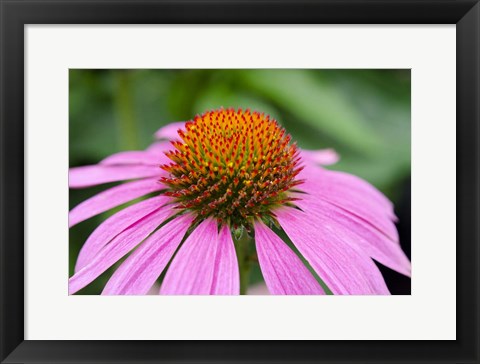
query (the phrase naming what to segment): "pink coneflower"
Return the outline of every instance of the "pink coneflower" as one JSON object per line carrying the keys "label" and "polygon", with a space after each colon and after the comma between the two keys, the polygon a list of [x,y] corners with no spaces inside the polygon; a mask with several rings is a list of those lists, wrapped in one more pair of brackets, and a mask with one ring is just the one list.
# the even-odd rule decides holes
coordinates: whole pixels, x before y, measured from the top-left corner
{"label": "pink coneflower", "polygon": [[[410,277],[410,262],[400,248],[392,203],[370,184],[350,174],[326,170],[320,165],[335,163],[336,155],[332,150],[308,151],[299,149],[278,123],[268,116],[247,110],[220,109],[203,114],[186,123],[173,123],[159,130],[155,135],[159,141],[144,151],[132,151],[115,154],[92,166],[72,168],[69,175],[70,188],[81,188],[115,181],[134,180],[108,189],[83,202],[69,212],[70,227],[93,216],[130,201],[148,195],[146,199],[125,208],[104,221],[88,238],[78,257],[74,274],[69,281],[69,293],[73,294],[87,285],[127,254],[131,253],[120,265],[104,288],[103,295],[146,294],[168,266],[159,294],[238,294],[245,291],[245,269],[252,260],[258,260],[265,282],[271,294],[325,294],[319,278],[333,294],[389,294],[386,284],[373,259],[398,272]],[[282,230],[286,233],[294,248],[276,234]]]}

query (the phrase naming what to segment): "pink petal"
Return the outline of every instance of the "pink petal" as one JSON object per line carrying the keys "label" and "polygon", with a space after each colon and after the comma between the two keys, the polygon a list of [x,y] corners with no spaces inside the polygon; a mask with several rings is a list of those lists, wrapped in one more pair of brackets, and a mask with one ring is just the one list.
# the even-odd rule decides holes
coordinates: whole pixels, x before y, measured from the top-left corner
{"label": "pink petal", "polygon": [[86,166],[70,168],[69,173],[69,188],[79,188],[88,187],[111,182],[149,177],[160,176],[165,172],[157,166],[136,165],[120,166],[90,165],[91,166]]}
{"label": "pink petal", "polygon": [[182,294],[202,294],[206,295],[210,293],[213,279],[214,265],[216,256],[218,236],[218,230],[216,221],[208,218],[195,228],[179,250],[171,264],[167,272],[161,287],[160,294],[171,294],[175,295]]}
{"label": "pink petal", "polygon": [[119,185],[104,191],[84,201],[72,209],[69,213],[69,227],[72,227],[80,222],[120,205],[145,195],[165,188],[165,186],[156,179],[145,179]]}
{"label": "pink petal", "polygon": [[100,164],[105,165],[148,165],[159,166],[171,162],[171,160],[166,157],[164,153],[155,152],[151,151],[126,151],[118,153],[109,156],[101,161]]}
{"label": "pink petal", "polygon": [[300,174],[305,178],[309,177],[314,179],[320,179],[320,183],[326,179],[326,185],[321,187],[328,189],[330,185],[334,183],[346,190],[351,190],[360,195],[365,195],[389,211],[393,211],[393,203],[376,188],[366,181],[354,175],[344,172],[328,170],[318,166],[307,165]]}
{"label": "pink petal", "polygon": [[220,231],[217,242],[218,246],[216,255],[212,285],[210,293],[216,295],[238,295],[240,292],[240,283],[238,262],[235,249],[230,230],[227,226],[223,226]]}
{"label": "pink petal", "polygon": [[160,154],[164,154],[164,152],[174,149],[170,141],[159,141],[161,142],[156,142],[150,145],[146,150],[147,152],[151,153]]}
{"label": "pink petal", "polygon": [[271,294],[278,295],[313,295],[324,294],[323,289],[297,255],[272,231],[262,222],[256,222],[254,227],[255,231],[255,236],[256,248],[261,270],[266,283]]}
{"label": "pink petal", "polygon": [[393,211],[393,204],[382,194],[367,182],[347,173],[330,171],[317,167],[305,166],[305,169],[300,173],[298,178],[305,181],[297,188],[318,198],[333,204],[367,221],[394,241],[398,241],[398,233],[393,221],[395,218]]}
{"label": "pink petal", "polygon": [[357,247],[374,259],[386,266],[400,273],[410,277],[411,275],[411,266],[410,262],[402,250],[398,242],[393,241],[366,222],[355,215],[348,212],[336,206],[310,195],[302,194],[302,199],[297,201],[296,204],[309,215],[317,215],[322,216],[330,221],[333,230],[344,231],[345,242],[353,247]]}
{"label": "pink petal", "polygon": [[217,222],[212,219],[208,219],[199,224],[184,243],[171,263],[161,287],[160,294],[181,295],[207,295],[216,292],[239,294],[239,280],[238,265],[232,261],[236,259],[232,238],[227,228],[222,230],[222,236],[218,234]]}
{"label": "pink petal", "polygon": [[249,286],[247,290],[247,295],[270,295],[268,288],[264,282],[260,282],[262,283],[259,283]]}
{"label": "pink petal", "polygon": [[353,294],[360,295],[389,294],[381,273],[369,257],[355,249],[345,242],[345,235],[343,231],[334,230],[329,219],[321,218],[317,215],[309,215],[297,209],[285,207],[276,212],[279,223],[300,252],[315,270],[320,277],[334,294]]}
{"label": "pink petal", "polygon": [[153,234],[137,249],[126,259],[109,280],[102,293],[104,295],[143,295],[148,292],[160,275],[170,260],[178,246],[181,242],[193,219],[191,216],[185,215],[173,219]]}
{"label": "pink petal", "polygon": [[93,259],[98,252],[116,236],[135,223],[147,215],[171,201],[169,198],[162,196],[158,196],[140,202],[126,208],[111,216],[95,229],[83,246],[78,256],[75,268],[75,272],[79,271]]}
{"label": "pink petal", "polygon": [[168,140],[179,139],[178,132],[176,132],[180,129],[184,129],[185,125],[185,122],[173,122],[159,129],[155,134],[155,138],[158,139],[166,139]]}
{"label": "pink petal", "polygon": [[69,283],[69,294],[73,294],[90,283],[106,270],[120,259],[146,238],[153,230],[160,225],[171,212],[171,208],[160,208],[129,227],[101,249],[91,260],[70,278]]}
{"label": "pink petal", "polygon": [[323,165],[330,165],[334,164],[338,162],[340,158],[338,154],[332,149],[313,150],[309,150],[301,149],[300,154],[303,160],[307,162],[315,163]]}

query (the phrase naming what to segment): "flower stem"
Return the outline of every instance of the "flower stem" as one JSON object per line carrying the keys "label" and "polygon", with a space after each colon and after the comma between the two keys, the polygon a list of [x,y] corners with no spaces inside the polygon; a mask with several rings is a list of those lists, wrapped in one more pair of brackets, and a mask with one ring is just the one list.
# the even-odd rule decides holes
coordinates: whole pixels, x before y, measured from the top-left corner
{"label": "flower stem", "polygon": [[248,287],[251,264],[248,261],[244,260],[244,262],[243,266],[239,267],[240,271],[240,294],[242,295],[246,295]]}
{"label": "flower stem", "polygon": [[246,295],[249,283],[250,272],[252,265],[251,260],[249,256],[249,248],[252,243],[252,239],[244,230],[239,238],[234,237],[234,241],[238,260],[239,267],[240,283],[240,295]]}
{"label": "flower stem", "polygon": [[138,135],[132,94],[131,75],[128,71],[116,71],[117,83],[116,98],[117,120],[122,148],[131,150],[138,149]]}

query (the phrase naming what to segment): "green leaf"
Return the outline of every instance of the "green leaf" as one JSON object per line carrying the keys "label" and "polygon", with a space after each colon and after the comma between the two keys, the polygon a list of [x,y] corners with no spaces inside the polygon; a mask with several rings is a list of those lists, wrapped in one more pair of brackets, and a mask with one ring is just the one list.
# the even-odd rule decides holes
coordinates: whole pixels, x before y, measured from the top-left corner
{"label": "green leaf", "polygon": [[373,154],[383,147],[382,141],[375,131],[363,117],[343,96],[341,92],[314,78],[310,72],[305,70],[246,70],[241,72],[239,80],[260,94],[271,99],[277,106],[284,109],[305,123],[319,129],[329,137],[347,145],[358,152]]}

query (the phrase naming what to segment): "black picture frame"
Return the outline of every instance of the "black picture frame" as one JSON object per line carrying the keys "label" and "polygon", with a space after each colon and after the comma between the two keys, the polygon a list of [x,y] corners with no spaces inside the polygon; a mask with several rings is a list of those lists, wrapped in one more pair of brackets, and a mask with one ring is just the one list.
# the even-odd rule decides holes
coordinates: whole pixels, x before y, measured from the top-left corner
{"label": "black picture frame", "polygon": [[[1,63],[0,134],[1,142],[0,175],[0,232],[1,264],[0,323],[1,335],[0,359],[2,363],[64,363],[185,362],[337,362],[348,363],[371,362],[394,363],[418,362],[479,363],[479,231],[478,227],[479,215],[480,37],[480,5],[478,0],[391,1],[387,0],[335,1],[282,0],[278,1],[252,0],[235,1],[149,0],[50,0],[46,1],[24,0],[0,0],[1,26]],[[457,341],[157,341],[24,341],[24,179],[28,177],[24,172],[24,25],[29,24],[58,24],[144,24],[169,23],[314,24],[320,23],[365,24],[456,24],[457,96],[457,138],[456,143],[457,163]]]}

